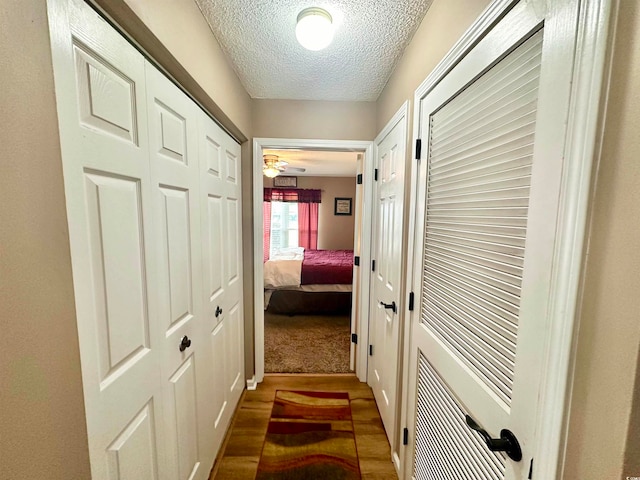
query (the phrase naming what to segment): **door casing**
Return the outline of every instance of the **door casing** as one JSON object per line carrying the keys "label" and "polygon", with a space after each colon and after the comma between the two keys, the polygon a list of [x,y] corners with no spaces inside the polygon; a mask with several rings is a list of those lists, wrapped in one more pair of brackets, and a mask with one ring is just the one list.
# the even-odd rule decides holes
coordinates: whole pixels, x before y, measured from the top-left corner
{"label": "door casing", "polygon": [[[262,201],[263,193],[262,153],[263,149],[283,149],[290,148],[314,150],[363,152],[364,156],[363,167],[363,204],[365,208],[372,204],[373,180],[373,142],[366,141],[319,140],[272,138],[253,138],[253,215],[254,247],[253,257],[254,267],[254,346],[255,376],[247,380],[247,388],[253,390],[264,378],[264,310],[263,253],[262,246],[263,224]],[[364,383],[367,379],[367,348],[361,348],[367,344],[368,334],[368,322],[358,322],[353,333],[357,334],[358,342],[355,349],[356,376]],[[368,318],[369,289],[370,279],[369,271],[361,268],[354,268],[354,275],[360,275],[358,283],[361,295],[353,295],[353,299],[359,299],[358,307],[361,318]],[[360,265],[369,265],[371,260],[371,217],[363,214],[361,222],[362,243],[360,247]]]}

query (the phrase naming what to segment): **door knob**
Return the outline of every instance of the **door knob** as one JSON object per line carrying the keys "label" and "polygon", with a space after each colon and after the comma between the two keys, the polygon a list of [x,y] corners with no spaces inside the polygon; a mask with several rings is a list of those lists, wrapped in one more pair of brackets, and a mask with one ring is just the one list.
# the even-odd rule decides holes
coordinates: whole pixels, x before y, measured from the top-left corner
{"label": "door knob", "polygon": [[394,300],[391,304],[387,304],[381,301],[380,304],[381,305],[386,309],[390,309],[394,312],[392,313],[396,313],[396,305]]}
{"label": "door knob", "polygon": [[522,454],[520,446],[514,434],[510,430],[502,429],[500,433],[500,438],[494,439],[488,434],[486,430],[482,429],[473,418],[468,415],[465,418],[468,426],[479,433],[483,438],[489,450],[494,452],[503,451],[514,461],[520,461],[522,458]]}
{"label": "door knob", "polygon": [[215,311],[215,315],[216,319],[221,313],[222,315],[223,311],[220,307],[221,306],[217,306]]}
{"label": "door knob", "polygon": [[191,346],[191,340],[185,335],[182,339],[180,344],[179,349],[181,352],[184,352],[187,348]]}

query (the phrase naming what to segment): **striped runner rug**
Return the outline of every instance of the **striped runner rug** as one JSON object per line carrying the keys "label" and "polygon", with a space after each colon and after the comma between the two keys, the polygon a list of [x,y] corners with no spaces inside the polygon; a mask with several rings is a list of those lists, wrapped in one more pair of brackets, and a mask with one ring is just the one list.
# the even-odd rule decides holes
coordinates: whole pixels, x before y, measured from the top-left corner
{"label": "striped runner rug", "polygon": [[257,473],[256,480],[348,480],[361,478],[348,393],[340,392],[310,392],[277,390]]}

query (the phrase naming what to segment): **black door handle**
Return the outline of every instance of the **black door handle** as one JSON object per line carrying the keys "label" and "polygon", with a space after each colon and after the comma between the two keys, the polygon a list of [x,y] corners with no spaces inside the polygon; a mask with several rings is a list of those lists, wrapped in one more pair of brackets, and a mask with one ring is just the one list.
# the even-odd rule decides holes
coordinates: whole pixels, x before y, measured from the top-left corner
{"label": "black door handle", "polygon": [[393,302],[391,304],[387,304],[381,301],[380,304],[381,305],[386,309],[390,309],[394,312],[392,313],[396,313],[396,306],[395,301],[391,301]]}
{"label": "black door handle", "polygon": [[182,339],[180,344],[179,349],[183,353],[186,349],[187,348],[191,346],[191,340],[185,335]]}
{"label": "black door handle", "polygon": [[500,433],[500,438],[496,439],[491,438],[487,431],[481,428],[473,418],[468,415],[465,418],[468,426],[479,433],[483,438],[489,450],[494,452],[503,451],[514,461],[520,461],[522,458],[522,454],[520,446],[514,434],[510,430],[502,429]]}
{"label": "black door handle", "polygon": [[219,307],[221,306],[217,306],[216,308],[215,315],[216,318],[223,312],[221,308]]}

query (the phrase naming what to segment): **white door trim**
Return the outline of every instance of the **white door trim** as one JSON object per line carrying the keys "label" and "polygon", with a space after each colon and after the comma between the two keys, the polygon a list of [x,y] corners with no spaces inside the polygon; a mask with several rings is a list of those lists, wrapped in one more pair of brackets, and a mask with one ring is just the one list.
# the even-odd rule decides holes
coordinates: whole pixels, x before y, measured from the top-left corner
{"label": "white door trim", "polygon": [[[536,455],[536,478],[555,479],[561,474],[567,442],[566,434],[575,358],[575,344],[578,327],[577,310],[581,284],[581,276],[586,240],[586,229],[592,174],[600,153],[598,146],[604,128],[598,114],[606,107],[606,88],[610,72],[610,48],[612,40],[610,29],[614,28],[617,12],[618,0],[582,0],[576,35],[576,48],[561,190],[561,203],[558,215],[558,241],[555,247],[549,318],[552,326],[547,339],[541,384],[540,407],[537,423],[537,437],[534,448]],[[427,95],[482,37],[517,1],[513,0],[494,0],[414,93],[414,141],[419,138],[420,99]],[[411,478],[413,454],[413,438],[403,455],[402,478]],[[415,204],[418,187],[415,182],[417,166],[412,164],[411,205]],[[408,422],[408,381],[405,377],[403,393],[406,402],[401,421]],[[413,279],[413,265],[407,260],[407,274]],[[408,251],[414,251],[414,241],[410,234]],[[413,231],[416,220],[411,215],[409,228]]]}
{"label": "white door trim", "polygon": [[[253,138],[253,234],[254,246],[254,300],[255,382],[262,382],[264,378],[264,295],[262,238],[263,232],[263,179],[262,168],[263,162],[262,149],[276,149],[297,148],[301,149],[335,151],[342,150],[364,152],[363,185],[363,203],[366,207],[371,205],[373,189],[373,142],[368,141],[319,140],[311,139]],[[356,375],[361,381],[366,382],[367,368],[367,349],[360,346],[367,344],[368,334],[368,322],[359,322],[354,333],[358,335],[359,343],[356,347]],[[359,298],[361,318],[368,318],[368,310],[370,275],[368,269],[354,269],[354,275],[360,275],[360,288],[362,293],[358,296],[354,291],[354,298]],[[369,265],[371,260],[371,217],[363,214],[361,227],[362,243],[360,253],[360,265]]]}

